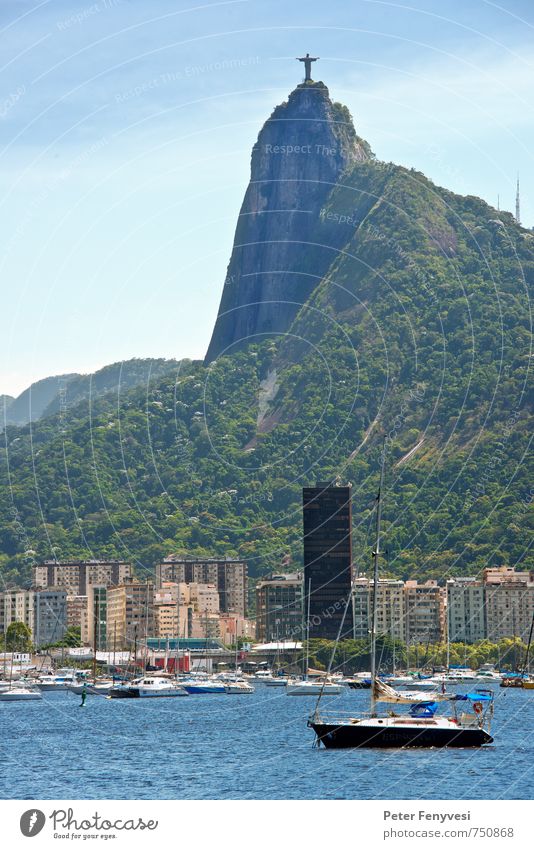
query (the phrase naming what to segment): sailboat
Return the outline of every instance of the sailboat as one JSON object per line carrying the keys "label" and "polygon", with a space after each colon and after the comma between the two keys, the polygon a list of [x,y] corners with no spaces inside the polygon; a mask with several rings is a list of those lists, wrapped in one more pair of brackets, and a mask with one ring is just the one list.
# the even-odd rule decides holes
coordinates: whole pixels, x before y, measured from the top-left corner
{"label": "sailboat", "polygon": [[[317,745],[322,744],[325,748],[464,747],[478,747],[494,741],[489,732],[493,709],[493,693],[488,690],[477,690],[464,696],[446,697],[454,707],[452,716],[436,715],[440,695],[431,693],[424,702],[420,693],[411,694],[399,693],[379,680],[377,673],[376,652],[377,630],[377,607],[381,534],[381,520],[384,484],[384,458],[383,454],[379,489],[376,502],[376,539],[373,554],[373,598],[371,640],[371,681],[369,714],[357,716],[339,713],[326,715],[320,711],[321,694],[308,724],[315,732]],[[378,702],[411,703],[408,715],[398,715],[390,711],[388,715],[379,715],[377,708]],[[350,593],[345,608],[345,616],[350,600]],[[338,640],[342,629],[343,619],[338,634]]]}

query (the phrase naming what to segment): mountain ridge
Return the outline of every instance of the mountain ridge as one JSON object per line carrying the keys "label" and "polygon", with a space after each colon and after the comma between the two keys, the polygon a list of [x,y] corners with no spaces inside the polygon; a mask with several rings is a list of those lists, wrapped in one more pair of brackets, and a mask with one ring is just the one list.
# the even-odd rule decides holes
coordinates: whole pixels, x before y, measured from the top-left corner
{"label": "mountain ridge", "polygon": [[[255,330],[237,322],[227,354],[208,355],[206,362],[180,361],[144,384],[72,405],[65,422],[56,411],[30,427],[6,429],[6,446],[0,449],[0,568],[5,580],[28,575],[31,558],[49,556],[116,556],[132,558],[141,574],[170,552],[239,556],[248,559],[251,576],[265,574],[289,557],[297,568],[301,561],[301,486],[319,478],[349,480],[353,485],[355,568],[367,569],[372,515],[382,451],[387,457],[384,528],[388,560],[383,571],[395,577],[445,577],[450,574],[476,574],[488,564],[532,568],[531,418],[532,414],[530,288],[534,282],[534,235],[480,199],[456,195],[412,169],[378,161],[369,152],[343,167],[336,183],[320,196],[307,223],[307,244],[318,245],[317,253],[291,238],[278,258],[293,274],[313,281],[286,315],[276,314],[282,323],[256,332],[267,314],[249,313]],[[234,307],[251,304],[248,284],[233,289]],[[214,335],[218,346],[227,329],[223,323]],[[286,144],[294,143],[290,122],[279,122],[290,130]]]}
{"label": "mountain ridge", "polygon": [[3,424],[24,426],[31,421],[35,421],[58,412],[60,408],[77,403],[90,396],[97,397],[107,392],[119,391],[122,384],[123,390],[146,380],[148,373],[157,374],[175,366],[178,361],[159,358],[132,358],[125,361],[121,361],[107,365],[93,372],[85,374],[73,373],[54,375],[33,382],[16,397],[0,396],[5,414]]}

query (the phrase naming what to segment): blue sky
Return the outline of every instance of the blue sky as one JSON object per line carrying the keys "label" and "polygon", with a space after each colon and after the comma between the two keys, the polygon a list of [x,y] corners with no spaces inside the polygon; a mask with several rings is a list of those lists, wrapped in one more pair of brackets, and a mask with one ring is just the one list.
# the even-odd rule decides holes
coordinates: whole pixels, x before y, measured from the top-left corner
{"label": "blue sky", "polygon": [[0,112],[0,212],[3,322],[0,337],[0,393],[17,394],[33,380],[64,372],[86,372],[131,356],[203,357],[215,319],[239,208],[248,179],[251,147],[264,120],[302,78],[294,57],[307,51],[321,57],[313,72],[329,86],[332,97],[348,105],[357,129],[380,158],[416,167],[439,183],[461,193],[478,195],[509,210],[514,209],[516,172],[521,175],[523,224],[534,226],[534,4],[529,0],[461,0],[413,0],[404,4],[371,0],[294,1],[232,0],[217,3],[174,0],[79,0],[2,0],[0,11],[2,42]]}

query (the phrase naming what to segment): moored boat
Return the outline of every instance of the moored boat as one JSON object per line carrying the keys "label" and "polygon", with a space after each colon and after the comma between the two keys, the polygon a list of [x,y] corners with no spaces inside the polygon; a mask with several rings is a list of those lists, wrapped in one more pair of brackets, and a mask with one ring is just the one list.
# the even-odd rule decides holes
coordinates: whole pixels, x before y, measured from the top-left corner
{"label": "moored boat", "polygon": [[254,688],[247,682],[243,680],[237,680],[233,681],[229,681],[225,682],[225,692],[228,694],[252,694],[255,692]]}
{"label": "moored boat", "polygon": [[310,718],[309,724],[316,733],[318,742],[328,748],[361,748],[466,747],[477,747],[491,743],[493,739],[484,726],[485,719],[482,712],[478,713],[478,706],[482,704],[480,694],[473,694],[473,706],[477,706],[476,711],[460,713],[452,717],[436,716],[432,707],[423,704],[415,705],[407,716],[373,716],[356,718],[348,716],[344,718],[323,716]]}
{"label": "moored boat", "polygon": [[145,676],[126,683],[113,686],[109,689],[109,696],[112,698],[144,698],[167,697],[177,697],[189,695],[186,689],[170,677],[158,676]]}
{"label": "moored boat", "polygon": [[34,688],[27,686],[22,686],[14,686],[9,689],[0,692],[0,701],[38,700],[42,699],[42,695],[40,691]]}
{"label": "moored boat", "polygon": [[196,679],[193,678],[180,681],[180,685],[185,689],[188,694],[196,695],[203,694],[226,694],[225,682],[223,681],[208,678],[204,679],[200,678]]}
{"label": "moored boat", "polygon": [[111,679],[100,680],[98,679],[93,682],[79,682],[68,686],[68,690],[73,693],[79,695],[85,691],[87,694],[96,695],[101,695],[105,696],[109,695],[111,689],[117,686],[119,682]]}
{"label": "moored boat", "polygon": [[343,685],[330,681],[325,681],[297,680],[289,680],[286,686],[286,694],[292,696],[317,696],[322,695],[327,696],[340,695],[344,689]]}
{"label": "moored boat", "polygon": [[49,693],[52,692],[63,692],[68,690],[71,685],[76,683],[78,681],[75,670],[71,669],[53,674],[39,676],[35,682],[41,691]]}

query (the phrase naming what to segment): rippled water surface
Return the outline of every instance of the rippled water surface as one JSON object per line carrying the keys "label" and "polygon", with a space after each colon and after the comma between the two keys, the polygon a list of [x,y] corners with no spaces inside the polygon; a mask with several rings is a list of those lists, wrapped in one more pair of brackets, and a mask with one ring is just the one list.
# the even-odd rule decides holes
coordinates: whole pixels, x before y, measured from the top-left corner
{"label": "rippled water surface", "polygon": [[[254,695],[202,695],[176,699],[116,700],[88,696],[86,707],[80,710],[80,697],[69,693],[44,694],[41,702],[0,702],[0,798],[82,799],[129,798],[152,799],[250,798],[271,799],[329,798],[338,799],[491,799],[495,798],[532,799],[534,788],[534,691],[496,690],[495,744],[478,750],[352,750],[328,751],[311,747],[314,735],[305,722],[316,701],[311,697],[287,697],[284,690],[258,685]],[[356,712],[367,709],[368,693],[348,690],[341,697],[327,699],[330,708]]]}

